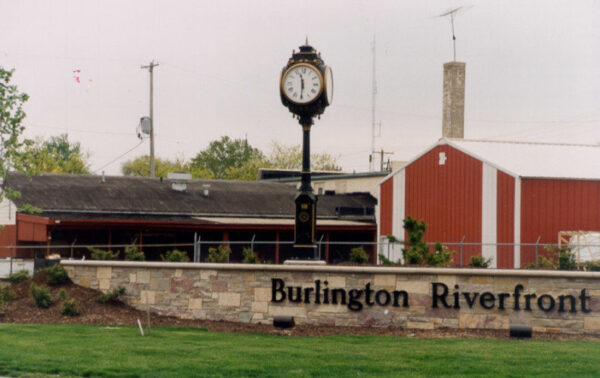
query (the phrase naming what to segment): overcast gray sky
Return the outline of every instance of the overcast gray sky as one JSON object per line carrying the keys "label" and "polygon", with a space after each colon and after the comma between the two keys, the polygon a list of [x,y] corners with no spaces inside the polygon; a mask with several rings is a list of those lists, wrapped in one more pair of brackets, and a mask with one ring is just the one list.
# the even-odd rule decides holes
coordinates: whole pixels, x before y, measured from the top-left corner
{"label": "overcast gray sky", "polygon": [[[157,0],[129,1],[0,1],[0,66],[16,69],[13,82],[31,97],[26,106],[27,137],[67,134],[91,153],[91,168],[95,171],[140,143],[135,132],[140,117],[148,114],[148,72],[139,67],[155,59],[160,65],[155,70],[155,121],[157,157],[191,157],[221,135],[248,139],[250,143],[268,153],[271,140],[290,145],[301,143],[301,128],[281,104],[278,89],[279,73],[292,53],[307,37],[333,71],[335,86],[333,103],[312,130],[312,150],[337,154],[344,170],[367,171],[371,141],[372,39],[376,35],[377,120],[382,123],[381,137],[376,139],[376,148],[394,152],[392,160],[408,160],[441,137],[442,63],[452,60],[450,21],[435,16],[458,5],[472,6],[456,16],[457,60],[467,62],[465,126],[465,138],[600,144],[600,2],[592,0],[574,1],[483,1],[457,2],[442,0],[416,1],[310,1],[161,1]],[[121,162],[149,152],[147,141],[104,169],[109,174],[119,174]]]}

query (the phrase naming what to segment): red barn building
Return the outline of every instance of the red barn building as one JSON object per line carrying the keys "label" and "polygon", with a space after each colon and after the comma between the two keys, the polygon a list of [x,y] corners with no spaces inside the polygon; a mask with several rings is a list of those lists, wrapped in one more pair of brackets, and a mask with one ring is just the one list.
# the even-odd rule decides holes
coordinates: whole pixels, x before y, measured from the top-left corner
{"label": "red barn building", "polygon": [[382,241],[388,234],[404,240],[403,219],[409,216],[426,221],[428,226],[425,241],[449,243],[449,248],[458,251],[460,241],[464,242],[462,262],[457,254],[454,259],[455,265],[466,265],[470,257],[480,253],[487,258],[492,258],[492,266],[499,268],[519,268],[535,261],[536,248],[534,244],[539,243],[538,253],[543,254],[543,244],[557,244],[559,231],[600,231],[600,146],[443,139],[387,177],[380,184],[380,205],[378,215],[378,233]]}

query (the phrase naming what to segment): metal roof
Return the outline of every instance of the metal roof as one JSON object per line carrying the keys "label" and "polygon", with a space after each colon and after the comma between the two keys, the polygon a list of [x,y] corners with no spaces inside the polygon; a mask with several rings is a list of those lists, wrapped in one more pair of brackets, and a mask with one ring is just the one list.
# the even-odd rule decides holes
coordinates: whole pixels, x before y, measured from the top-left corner
{"label": "metal roof", "polygon": [[494,166],[510,174],[521,177],[560,178],[579,179],[600,179],[600,145],[562,144],[518,142],[442,139],[439,144],[446,143],[476,158]]}
{"label": "metal roof", "polygon": [[[383,177],[387,176],[391,172],[387,171],[378,171],[374,172],[347,173],[326,174],[322,174],[311,177],[312,182],[346,179],[371,178],[372,177]],[[299,177],[291,177],[277,178],[265,179],[265,181],[286,183],[291,182],[300,182],[302,177],[298,176]]]}
{"label": "metal roof", "polygon": [[[44,214],[67,214],[69,218],[87,216],[94,218],[112,216],[140,217],[151,219],[157,218],[210,216],[241,217],[293,218],[295,206],[294,199],[297,193],[295,188],[285,184],[262,181],[190,180],[187,184],[187,190],[183,192],[173,191],[169,180],[154,178],[110,176],[103,179],[99,176],[87,175],[45,174],[30,178],[18,173],[9,173],[8,178],[9,186],[21,193],[21,197],[15,200],[18,206],[29,204],[41,209]],[[376,204],[376,199],[368,193],[328,195],[318,196],[318,218],[348,219],[340,214],[342,208],[373,208]],[[360,220],[374,222],[374,216],[366,214]],[[206,184],[210,185],[207,196],[203,195]],[[352,216],[352,221],[359,217]]]}
{"label": "metal roof", "polygon": [[554,178],[600,180],[600,145],[567,144],[503,141],[452,139],[442,138],[436,143],[415,157],[405,165],[391,174],[380,182],[384,182],[411,164],[436,147],[442,145],[449,145],[508,174],[518,177],[539,178]]}

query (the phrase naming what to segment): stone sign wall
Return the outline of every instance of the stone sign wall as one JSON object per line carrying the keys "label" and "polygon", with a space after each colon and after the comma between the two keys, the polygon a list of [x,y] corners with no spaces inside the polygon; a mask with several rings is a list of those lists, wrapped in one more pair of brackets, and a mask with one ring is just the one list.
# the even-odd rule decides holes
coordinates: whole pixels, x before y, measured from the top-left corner
{"label": "stone sign wall", "polygon": [[105,291],[121,286],[126,288],[126,302],[139,309],[145,309],[147,302],[154,313],[181,317],[242,322],[270,323],[276,315],[291,315],[300,324],[348,326],[394,326],[412,328],[472,328],[507,329],[512,324],[528,324],[537,332],[600,333],[600,273],[514,270],[468,269],[261,265],[239,264],[211,264],[61,260],[73,282],[82,286]]}

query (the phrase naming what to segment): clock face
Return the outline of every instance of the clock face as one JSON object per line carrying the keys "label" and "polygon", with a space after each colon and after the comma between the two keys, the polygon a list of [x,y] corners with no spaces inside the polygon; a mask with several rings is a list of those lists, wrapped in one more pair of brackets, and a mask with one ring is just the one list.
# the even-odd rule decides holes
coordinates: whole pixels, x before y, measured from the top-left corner
{"label": "clock face", "polygon": [[319,97],[323,90],[323,81],[321,73],[317,69],[310,65],[301,63],[290,67],[285,73],[282,78],[281,87],[284,94],[288,100],[298,104],[307,104],[313,101]]}
{"label": "clock face", "polygon": [[325,88],[327,101],[328,105],[331,105],[332,101],[333,93],[333,79],[332,72],[330,67],[326,67],[325,74]]}

